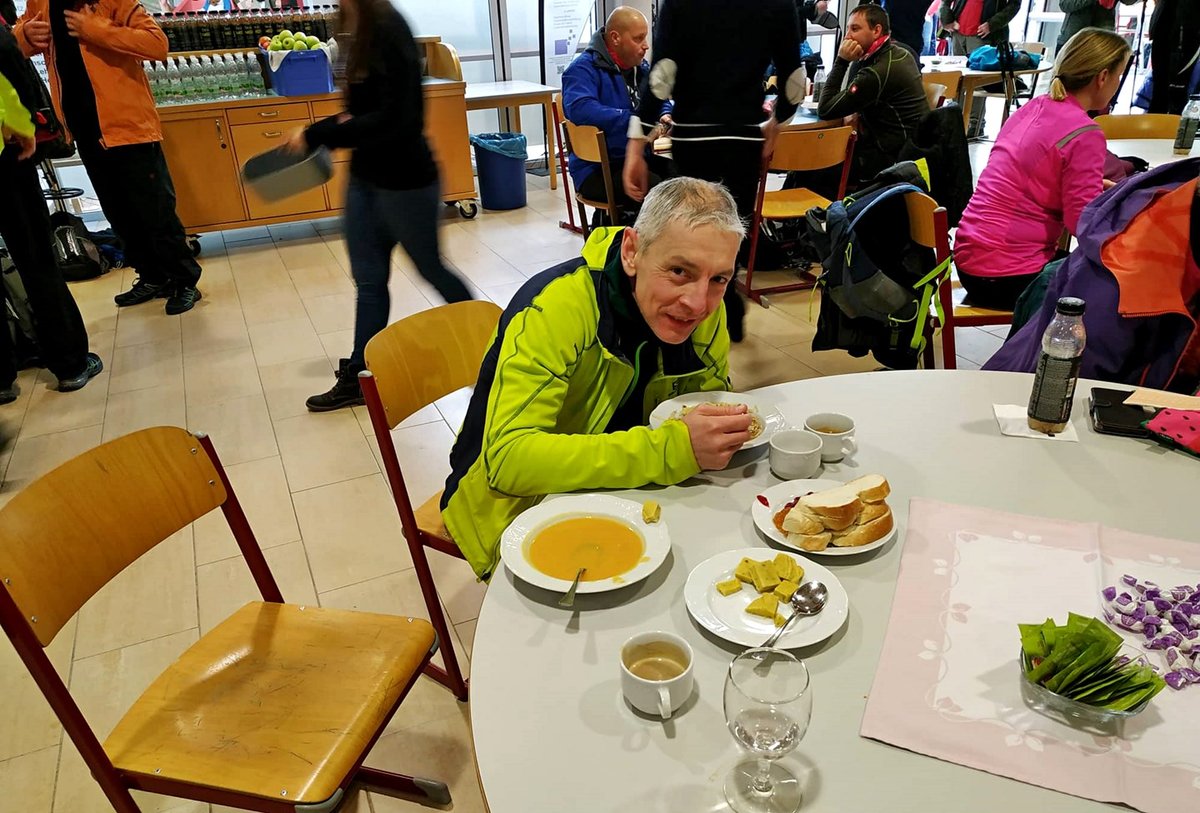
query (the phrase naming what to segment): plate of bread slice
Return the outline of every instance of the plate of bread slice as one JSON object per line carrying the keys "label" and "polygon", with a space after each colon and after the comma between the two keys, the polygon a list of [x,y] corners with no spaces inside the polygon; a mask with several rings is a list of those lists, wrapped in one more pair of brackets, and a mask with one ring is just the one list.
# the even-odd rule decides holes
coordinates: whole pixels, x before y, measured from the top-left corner
{"label": "plate of bread slice", "polygon": [[833,635],[848,618],[849,598],[843,586],[830,570],[797,554],[781,552],[765,547],[724,551],[698,564],[690,573],[684,589],[685,602],[690,614],[697,623],[722,639],[748,647],[761,646],[791,614],[790,597],[804,582],[818,581],[824,583],[828,591],[827,603],[821,613],[796,619],[777,644],[778,648],[791,649],[813,645]]}
{"label": "plate of bread slice", "polygon": [[807,553],[836,556],[854,555],[880,548],[895,536],[896,528],[892,512],[886,501],[890,493],[890,485],[882,475],[870,474],[845,483],[828,480],[794,480],[775,486],[758,495],[752,504],[752,516],[756,526],[767,538],[784,546]]}

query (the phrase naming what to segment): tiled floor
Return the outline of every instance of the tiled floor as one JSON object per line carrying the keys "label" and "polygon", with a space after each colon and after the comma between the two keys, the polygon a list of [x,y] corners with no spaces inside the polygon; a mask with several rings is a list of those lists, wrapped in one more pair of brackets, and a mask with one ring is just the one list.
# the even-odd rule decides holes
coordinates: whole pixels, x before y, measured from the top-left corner
{"label": "tiled floor", "polygon": [[[72,286],[106,370],[78,394],[53,392],[49,375],[28,371],[20,375],[21,398],[0,409],[0,431],[10,440],[0,454],[0,504],[28,482],[79,452],[140,427],[174,423],[210,433],[288,600],[412,615],[426,615],[364,410],[317,415],[305,412],[302,399],[331,385],[335,363],[350,349],[354,292],[337,223],[326,221],[207,235],[203,239],[203,302],[182,318],[164,316],[161,301],[117,312],[111,298],[130,283],[132,274],[119,272]],[[209,515],[145,556],[92,599],[51,645],[48,653],[102,739],[150,680],[201,634],[256,593],[220,515]],[[98,813],[108,806],[6,639],[0,643],[0,813]],[[448,219],[442,229],[444,252],[478,295],[504,305],[527,276],[577,253],[581,239],[556,225],[564,212],[561,194],[548,192],[545,179],[530,178],[529,207],[509,213],[481,213],[475,221]],[[457,811],[484,810],[473,764],[468,708],[423,677],[373,751],[372,763],[434,776],[450,783]],[[750,308],[748,340],[733,349],[732,370],[737,388],[876,368],[874,361],[809,350],[816,314],[807,292],[773,297],[771,309]],[[460,393],[418,413],[394,432],[413,498],[422,501],[438,489],[448,471],[447,454],[467,403]],[[483,588],[461,562],[434,553],[437,579],[467,668]],[[399,254],[391,284],[393,319],[430,307],[437,297]],[[1004,329],[961,331],[959,367],[975,367],[1000,345]],[[396,799],[364,794],[348,810],[394,813],[422,808]],[[197,812],[209,806],[141,795],[143,811]]]}

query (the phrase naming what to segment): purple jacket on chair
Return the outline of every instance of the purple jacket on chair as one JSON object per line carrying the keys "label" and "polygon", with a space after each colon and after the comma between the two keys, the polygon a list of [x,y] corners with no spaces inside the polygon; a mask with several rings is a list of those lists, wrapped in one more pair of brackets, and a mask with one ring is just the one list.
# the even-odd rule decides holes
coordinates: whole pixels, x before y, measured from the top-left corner
{"label": "purple jacket on chair", "polygon": [[1088,338],[1080,372],[1083,377],[1165,390],[1175,373],[1181,355],[1197,326],[1185,300],[1190,264],[1189,221],[1200,169],[1200,158],[1175,161],[1129,179],[1099,196],[1084,211],[1079,220],[1079,245],[1049,285],[1041,310],[984,365],[985,370],[1035,372],[1040,355],[1042,334],[1053,317],[1058,298],[1065,296],[1080,297],[1088,303],[1084,320]]}

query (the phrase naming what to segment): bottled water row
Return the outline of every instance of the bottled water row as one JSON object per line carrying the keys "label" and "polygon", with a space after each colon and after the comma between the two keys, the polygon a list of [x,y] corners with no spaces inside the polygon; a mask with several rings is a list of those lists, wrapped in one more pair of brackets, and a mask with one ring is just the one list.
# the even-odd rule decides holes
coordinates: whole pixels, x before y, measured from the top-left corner
{"label": "bottled water row", "polygon": [[142,62],[155,99],[159,105],[208,102],[261,96],[266,94],[257,56],[253,53],[227,53],[195,56],[171,56],[164,62]]}

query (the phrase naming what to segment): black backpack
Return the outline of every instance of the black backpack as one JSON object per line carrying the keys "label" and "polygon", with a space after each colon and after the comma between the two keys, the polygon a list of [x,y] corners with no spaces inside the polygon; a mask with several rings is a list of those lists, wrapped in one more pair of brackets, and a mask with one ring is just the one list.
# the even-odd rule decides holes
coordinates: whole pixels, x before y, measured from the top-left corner
{"label": "black backpack", "polygon": [[107,259],[97,246],[82,219],[70,212],[58,211],[50,215],[51,228],[53,237],[53,250],[57,264],[65,280],[70,281],[80,281],[98,277],[109,270],[110,265]]}

